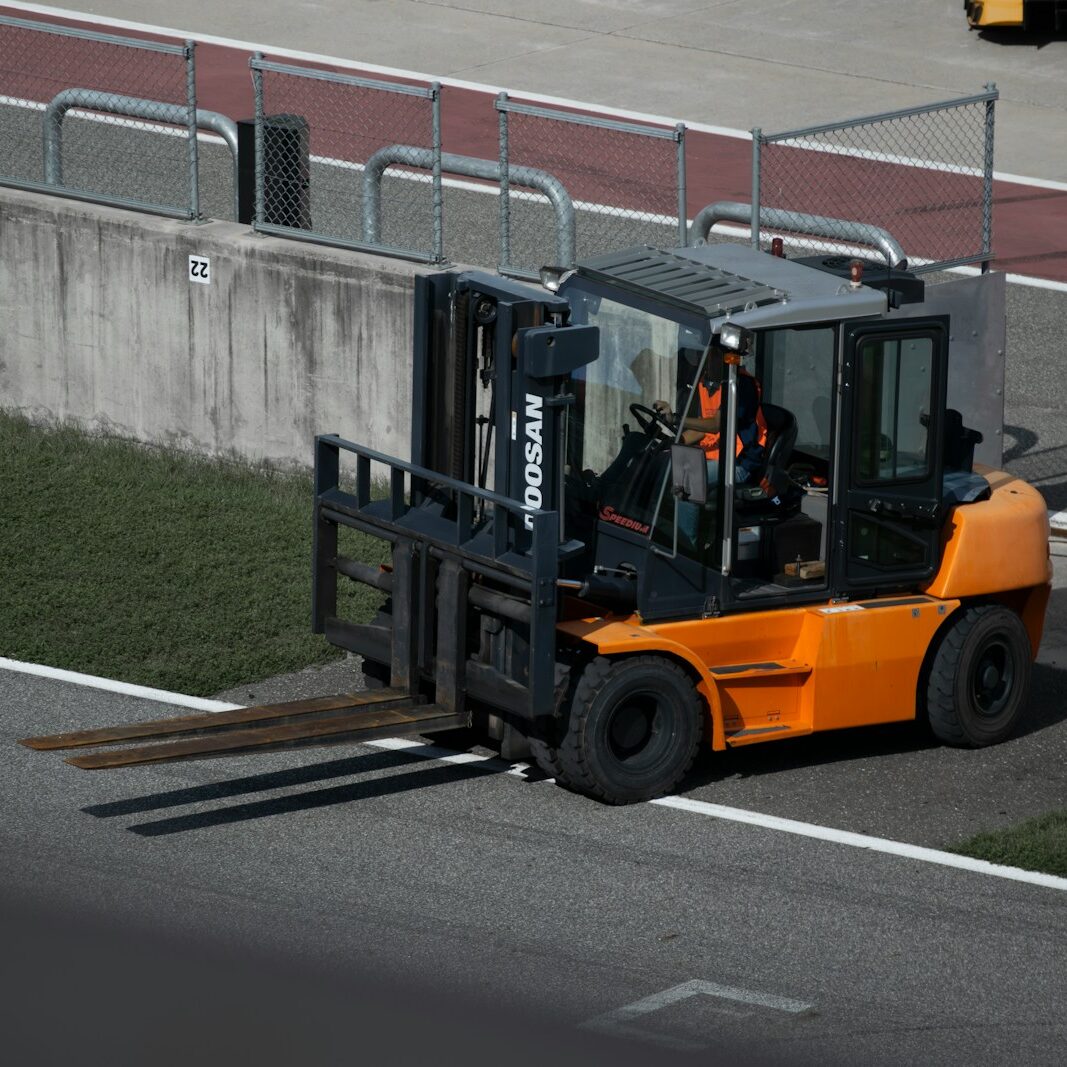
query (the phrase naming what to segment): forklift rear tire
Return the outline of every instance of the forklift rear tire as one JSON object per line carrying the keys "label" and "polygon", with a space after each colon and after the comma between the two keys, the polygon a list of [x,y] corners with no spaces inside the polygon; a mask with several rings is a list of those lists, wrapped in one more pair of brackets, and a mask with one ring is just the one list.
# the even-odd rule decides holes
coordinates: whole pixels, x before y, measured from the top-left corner
{"label": "forklift rear tire", "polygon": [[963,747],[981,747],[1002,741],[1013,733],[1028,702],[1031,670],[1031,646],[1026,628],[1016,613],[999,604],[983,604],[962,608],[943,637],[931,663],[926,692],[926,706],[931,730],[942,742]]}
{"label": "forklift rear tire", "polygon": [[672,792],[693,764],[703,732],[702,704],[691,679],[681,667],[664,657],[648,655],[613,659],[598,656],[586,665],[575,687],[558,756],[565,786],[611,804],[635,803]]}

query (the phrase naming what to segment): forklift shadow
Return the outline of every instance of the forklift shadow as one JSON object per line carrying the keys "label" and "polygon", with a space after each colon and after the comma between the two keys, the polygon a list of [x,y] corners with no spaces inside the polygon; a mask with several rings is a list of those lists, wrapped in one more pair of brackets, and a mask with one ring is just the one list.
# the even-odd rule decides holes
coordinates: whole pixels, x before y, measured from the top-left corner
{"label": "forklift shadow", "polygon": [[303,785],[417,765],[417,769],[387,777],[362,780],[308,791],[133,824],[126,828],[139,836],[154,837],[236,823],[386,796],[502,773],[498,765],[491,763],[428,765],[425,758],[405,752],[380,751],[279,771],[274,771],[83,807],[82,811],[99,819],[126,816],[291,788]]}
{"label": "forklift shadow", "polygon": [[1024,47],[1040,50],[1057,41],[1067,40],[1067,30],[1048,29],[1031,31],[1015,28],[998,28],[990,27],[979,30],[978,35],[982,40],[1004,47]]}
{"label": "forklift shadow", "polygon": [[939,743],[924,724],[912,721],[864,728],[821,733],[718,752],[704,751],[679,791],[684,791],[730,779],[756,777],[855,760],[865,760],[883,756],[917,752],[938,747]]}

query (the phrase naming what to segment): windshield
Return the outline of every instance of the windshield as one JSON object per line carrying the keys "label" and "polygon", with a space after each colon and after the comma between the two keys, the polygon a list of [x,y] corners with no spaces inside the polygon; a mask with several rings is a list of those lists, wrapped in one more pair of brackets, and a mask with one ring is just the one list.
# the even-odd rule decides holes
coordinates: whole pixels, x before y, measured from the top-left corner
{"label": "windshield", "polygon": [[574,373],[573,384],[576,402],[568,412],[566,450],[568,469],[585,485],[587,497],[595,497],[600,517],[642,534],[649,533],[669,467],[671,431],[653,417],[656,402],[664,401],[673,412],[684,406],[707,343],[706,329],[699,321],[681,322],[685,314],[655,311],[631,305],[579,285],[568,289],[566,295],[572,307],[572,322],[600,327],[599,358]]}

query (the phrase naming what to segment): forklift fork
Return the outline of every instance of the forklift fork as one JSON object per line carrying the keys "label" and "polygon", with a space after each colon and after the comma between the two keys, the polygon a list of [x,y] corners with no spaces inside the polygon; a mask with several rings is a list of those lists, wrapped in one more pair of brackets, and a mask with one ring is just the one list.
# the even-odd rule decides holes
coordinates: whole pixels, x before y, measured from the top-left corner
{"label": "forklift fork", "polygon": [[125,745],[135,742],[153,742],[124,748],[109,748],[67,758],[69,765],[94,770],[311,746],[345,742],[356,742],[407,734],[425,734],[467,725],[467,716],[434,704],[426,704],[402,691],[390,688],[137,723],[124,726],[26,738],[20,743],[37,751]]}

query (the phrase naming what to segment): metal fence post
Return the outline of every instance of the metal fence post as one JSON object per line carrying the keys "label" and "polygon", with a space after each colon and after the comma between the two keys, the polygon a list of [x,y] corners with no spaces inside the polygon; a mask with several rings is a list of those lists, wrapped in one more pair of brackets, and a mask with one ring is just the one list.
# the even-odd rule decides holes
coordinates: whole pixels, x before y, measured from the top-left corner
{"label": "metal fence post", "polygon": [[994,148],[995,106],[998,94],[995,83],[990,82],[985,85],[986,91],[994,95],[985,103],[984,145],[983,202],[982,227],[983,257],[980,268],[984,274],[989,270],[991,258]]}
{"label": "metal fence post", "polygon": [[432,172],[433,186],[433,254],[435,262],[440,263],[444,260],[443,243],[443,199],[442,176],[442,139],[441,116],[441,84],[434,81],[431,85],[432,97],[431,107],[432,113],[432,140],[433,162]]}
{"label": "metal fence post", "polygon": [[200,219],[198,168],[198,138],[195,51],[196,45],[195,41],[188,39],[184,41],[185,50],[186,72],[187,122],[189,173],[189,213],[192,220]]}
{"label": "metal fence post", "polygon": [[751,227],[751,241],[752,247],[758,250],[760,246],[760,216],[761,194],[760,190],[761,166],[762,130],[758,127],[752,129],[752,166]]}
{"label": "metal fence post", "polygon": [[500,271],[505,271],[510,265],[510,211],[508,133],[507,93],[502,91],[497,95],[497,105],[499,116],[500,203],[499,207]]}
{"label": "metal fence post", "polygon": [[262,71],[255,65],[264,59],[262,52],[255,52],[252,57],[252,77],[254,93],[254,137],[255,173],[254,177],[255,191],[255,216],[253,229],[264,224],[264,108]]}
{"label": "metal fence post", "polygon": [[678,219],[678,238],[680,245],[685,246],[687,242],[688,226],[687,185],[685,143],[686,128],[684,123],[678,122],[675,127],[675,135],[677,150]]}

